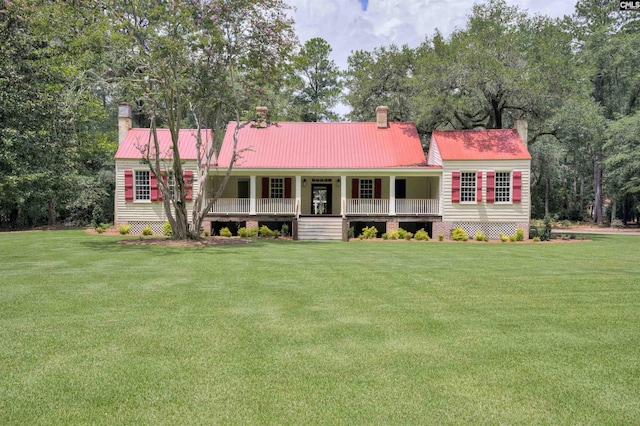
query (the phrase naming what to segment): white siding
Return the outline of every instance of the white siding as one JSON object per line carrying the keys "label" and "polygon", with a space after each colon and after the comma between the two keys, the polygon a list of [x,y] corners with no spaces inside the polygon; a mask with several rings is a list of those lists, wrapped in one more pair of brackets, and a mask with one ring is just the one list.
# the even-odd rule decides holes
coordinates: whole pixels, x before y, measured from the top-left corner
{"label": "white siding", "polygon": [[[443,188],[441,196],[443,216],[443,221],[450,222],[528,222],[530,218],[530,160],[510,160],[492,161],[486,160],[484,161],[445,161],[443,165],[443,174],[442,178]],[[518,203],[486,203],[486,171],[522,171],[522,201]],[[451,202],[451,171],[483,171],[482,190],[482,202],[472,204]]]}
{"label": "white siding", "polygon": [[[116,223],[136,222],[163,222],[167,220],[162,201],[152,202],[125,202],[124,179],[124,170],[149,170],[147,165],[141,164],[139,160],[116,160],[116,176],[115,199],[115,219]],[[195,195],[198,185],[197,179],[195,179],[196,171],[196,167],[195,162],[186,162],[183,167],[185,171],[189,170],[194,173],[193,194]],[[193,202],[187,202],[187,209],[188,217],[191,218],[191,211],[193,206]]]}
{"label": "white siding", "polygon": [[432,137],[430,142],[427,161],[427,165],[433,165],[442,166],[443,162],[439,150],[437,143],[433,137]]}

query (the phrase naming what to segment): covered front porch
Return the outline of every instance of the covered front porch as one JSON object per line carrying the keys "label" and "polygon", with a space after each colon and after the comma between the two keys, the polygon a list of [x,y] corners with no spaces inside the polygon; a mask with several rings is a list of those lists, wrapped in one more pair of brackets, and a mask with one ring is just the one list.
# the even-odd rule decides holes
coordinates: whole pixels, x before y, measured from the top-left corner
{"label": "covered front porch", "polygon": [[[440,174],[436,171],[409,174],[380,176],[361,174],[332,176],[319,174],[309,175],[240,175],[232,176],[225,188],[222,195],[211,208],[210,216],[286,216],[295,217],[316,215],[321,216],[340,216],[344,218],[356,216],[441,216],[440,193]],[[211,194],[216,186],[216,178],[212,178],[209,184]]]}

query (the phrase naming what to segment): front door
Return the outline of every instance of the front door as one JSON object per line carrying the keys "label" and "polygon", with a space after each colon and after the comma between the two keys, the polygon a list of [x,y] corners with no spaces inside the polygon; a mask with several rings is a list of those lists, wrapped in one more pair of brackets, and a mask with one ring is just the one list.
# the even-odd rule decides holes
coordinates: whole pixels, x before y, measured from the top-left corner
{"label": "front door", "polygon": [[311,210],[312,214],[321,215],[326,215],[331,214],[332,186],[331,184],[312,184]]}

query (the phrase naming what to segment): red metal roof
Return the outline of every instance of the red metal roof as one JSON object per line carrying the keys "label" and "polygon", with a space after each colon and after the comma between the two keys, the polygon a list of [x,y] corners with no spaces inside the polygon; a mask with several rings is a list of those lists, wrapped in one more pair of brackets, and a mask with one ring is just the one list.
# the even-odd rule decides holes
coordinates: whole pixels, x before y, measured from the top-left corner
{"label": "red metal roof", "polygon": [[[286,169],[306,168],[313,169],[349,169],[388,168],[414,166],[426,166],[426,160],[415,125],[411,123],[389,123],[389,128],[378,128],[376,124],[371,122],[361,123],[317,123],[283,122],[263,128],[247,126],[239,130],[237,148],[239,156],[234,168],[263,168]],[[228,166],[233,146],[233,134],[237,123],[230,123],[228,127],[220,154],[219,164],[223,167]]]}
{"label": "red metal roof", "polygon": [[489,130],[449,130],[432,132],[432,144],[434,140],[439,150],[442,160],[497,160],[520,159],[532,159],[526,146],[515,129],[493,129]]}
{"label": "red metal roof", "polygon": [[[117,159],[139,159],[143,158],[143,153],[149,145],[153,148],[154,144],[150,137],[151,132],[150,129],[139,128],[129,129],[125,138],[118,148],[115,157]],[[179,131],[178,143],[179,145],[179,152],[182,159],[197,159],[196,144],[196,129],[183,129]],[[157,129],[158,140],[161,154],[161,158],[171,158],[171,135],[169,129]],[[203,138],[211,138],[211,129],[203,129]]]}

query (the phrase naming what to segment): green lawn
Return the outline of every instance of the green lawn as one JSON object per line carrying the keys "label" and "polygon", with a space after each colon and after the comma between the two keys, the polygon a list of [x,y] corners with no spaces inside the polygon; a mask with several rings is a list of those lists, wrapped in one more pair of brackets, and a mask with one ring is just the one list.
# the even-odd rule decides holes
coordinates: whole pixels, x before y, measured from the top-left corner
{"label": "green lawn", "polygon": [[640,236],[597,236],[594,241],[568,244],[384,243],[327,243],[268,241],[245,245],[188,248],[120,245],[115,237],[87,235],[79,231],[0,233],[0,424],[478,424],[638,424],[640,417]]}

